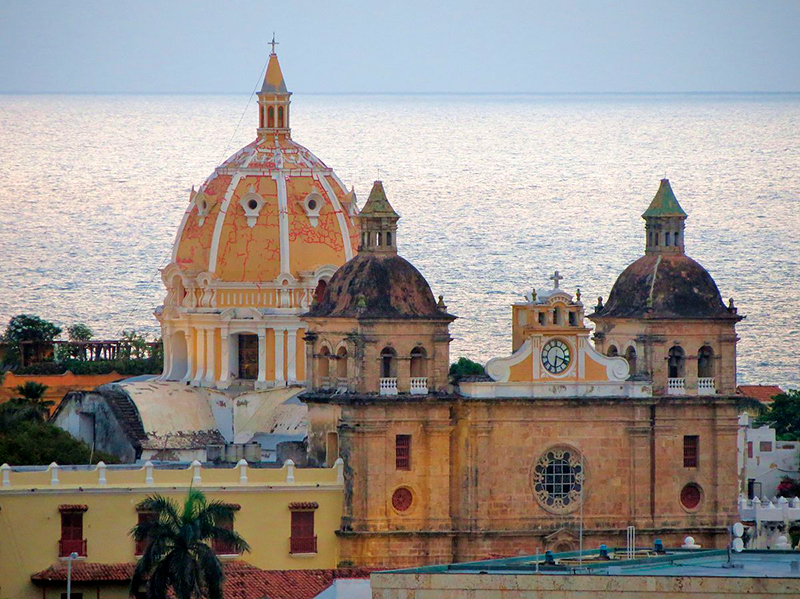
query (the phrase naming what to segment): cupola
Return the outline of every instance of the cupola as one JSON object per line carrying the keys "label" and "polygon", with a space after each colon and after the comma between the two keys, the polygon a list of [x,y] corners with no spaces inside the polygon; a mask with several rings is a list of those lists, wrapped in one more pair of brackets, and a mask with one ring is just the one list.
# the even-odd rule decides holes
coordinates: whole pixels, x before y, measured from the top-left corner
{"label": "cupola", "polygon": [[262,86],[258,93],[259,113],[259,124],[258,133],[259,137],[276,136],[290,137],[290,99],[291,93],[287,89],[275,49],[276,42],[273,36],[271,53],[269,59],[267,68]]}
{"label": "cupola", "polygon": [[358,215],[361,232],[361,241],[359,252],[390,254],[397,254],[396,240],[397,222],[400,217],[393,209],[387,198],[381,181],[375,181],[366,204]]}
{"label": "cupola", "polygon": [[670,185],[669,180],[665,178],[661,180],[659,188],[648,208],[642,215],[646,222],[646,254],[684,254],[684,226],[687,215],[678,202]]}

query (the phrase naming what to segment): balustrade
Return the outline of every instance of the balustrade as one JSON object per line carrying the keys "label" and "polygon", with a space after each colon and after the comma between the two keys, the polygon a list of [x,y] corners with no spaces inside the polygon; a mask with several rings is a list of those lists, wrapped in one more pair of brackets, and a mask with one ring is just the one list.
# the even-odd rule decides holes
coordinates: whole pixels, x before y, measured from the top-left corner
{"label": "balustrade", "polygon": [[685,395],[685,378],[668,378],[668,383],[667,394],[672,395]]}
{"label": "balustrade", "polygon": [[426,395],[428,392],[427,377],[411,377],[410,382],[410,393],[413,395]]}
{"label": "balustrade", "polygon": [[389,378],[380,378],[380,388],[379,395],[398,395],[397,384],[397,377],[391,377]]}
{"label": "balustrade", "polygon": [[715,379],[712,377],[702,377],[698,379],[698,395],[712,395],[716,393],[715,384]]}

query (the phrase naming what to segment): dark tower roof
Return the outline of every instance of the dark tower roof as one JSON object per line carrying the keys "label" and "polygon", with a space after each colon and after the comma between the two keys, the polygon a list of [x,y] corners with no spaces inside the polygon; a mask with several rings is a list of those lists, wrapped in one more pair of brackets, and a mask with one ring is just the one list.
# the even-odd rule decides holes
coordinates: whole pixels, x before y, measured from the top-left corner
{"label": "dark tower roof", "polygon": [[372,318],[389,319],[435,319],[452,320],[456,318],[447,313],[442,303],[437,304],[427,281],[415,267],[396,253],[396,223],[399,217],[386,197],[382,182],[375,181],[369,197],[359,215],[362,231],[362,242],[358,255],[337,270],[332,277],[320,302],[306,314],[310,317]]}
{"label": "dark tower roof", "polygon": [[599,304],[591,318],[716,319],[740,319],[733,307],[726,307],[714,280],[702,266],[684,253],[684,225],[687,215],[680,205],[667,179],[662,179],[658,191],[647,209],[642,215],[646,222],[646,254],[627,267],[618,278],[605,305]]}

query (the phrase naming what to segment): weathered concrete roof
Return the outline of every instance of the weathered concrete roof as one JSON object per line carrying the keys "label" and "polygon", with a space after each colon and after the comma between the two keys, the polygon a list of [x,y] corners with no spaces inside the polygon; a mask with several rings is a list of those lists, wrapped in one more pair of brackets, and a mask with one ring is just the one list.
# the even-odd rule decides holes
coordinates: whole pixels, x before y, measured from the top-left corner
{"label": "weathered concrete roof", "polygon": [[372,217],[379,218],[383,217],[394,218],[400,218],[391,205],[385,193],[382,182],[383,181],[375,180],[366,203],[359,213],[359,217]]}
{"label": "weathered concrete roof", "polygon": [[418,270],[402,257],[392,254],[363,253],[358,255],[337,270],[329,282],[321,302],[307,314],[311,317],[326,317],[404,319],[414,318],[452,320],[456,318],[438,308],[429,284]]}
{"label": "weathered concrete roof", "polygon": [[276,54],[271,54],[269,58],[268,66],[266,71],[264,80],[259,93],[287,94],[288,92],[279,62]]}
{"label": "weathered concrete roof", "polygon": [[604,307],[593,314],[590,318],[600,317],[690,319],[742,319],[725,306],[716,284],[708,272],[696,261],[682,254],[670,255],[650,254],[642,257],[627,267],[619,276]]}

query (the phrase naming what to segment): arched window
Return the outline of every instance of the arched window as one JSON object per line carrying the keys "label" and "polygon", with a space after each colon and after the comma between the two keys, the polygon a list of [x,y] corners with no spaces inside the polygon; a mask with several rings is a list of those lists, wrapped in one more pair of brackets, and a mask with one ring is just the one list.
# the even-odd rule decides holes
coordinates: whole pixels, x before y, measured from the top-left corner
{"label": "arched window", "polygon": [[347,362],[348,354],[345,346],[339,348],[337,352],[337,364],[336,368],[337,372],[337,377],[341,379],[343,378],[347,378]]}
{"label": "arched window", "polygon": [[324,279],[320,279],[317,284],[314,294],[314,297],[317,303],[320,303],[322,300],[327,287],[327,283]]}
{"label": "arched window", "polygon": [[387,232],[386,235],[386,244],[387,246],[391,246],[392,244],[392,234],[391,232]]}
{"label": "arched window", "polygon": [[682,348],[678,346],[674,346],[669,350],[668,365],[668,378],[685,378],[685,354]]}
{"label": "arched window", "polygon": [[376,237],[377,241],[377,246],[381,246],[382,244],[382,233],[380,232],[378,232]]}
{"label": "arched window", "polygon": [[259,368],[259,346],[258,335],[249,333],[241,333],[237,335],[238,339],[238,378],[245,380],[254,380],[258,378]]}
{"label": "arched window", "polygon": [[330,350],[326,347],[322,347],[319,354],[318,361],[319,369],[318,367],[319,376],[323,379],[327,379],[330,375]]}
{"label": "arched window", "polygon": [[410,358],[411,356],[410,364],[411,376],[412,378],[423,377],[427,377],[426,350],[422,347],[416,347],[411,351]]}
{"label": "arched window", "polygon": [[618,350],[618,348],[614,345],[610,345],[607,350],[607,356],[612,357],[616,357],[619,355]]}
{"label": "arched window", "polygon": [[668,247],[669,245],[670,247],[670,234],[669,232],[665,232],[665,243],[664,245]]}
{"label": "arched window", "polygon": [[630,373],[632,375],[636,373],[636,368],[637,354],[636,350],[633,346],[629,346],[625,353],[625,359],[628,361]]}
{"label": "arched window", "polygon": [[284,109],[281,105],[281,107],[278,107],[278,127],[283,129],[284,125]]}
{"label": "arched window", "polygon": [[270,106],[267,111],[268,116],[267,119],[267,127],[270,128],[274,128],[274,107]]}
{"label": "arched window", "polygon": [[698,353],[698,378],[710,378],[714,377],[714,353],[712,348],[708,346],[702,346]]}
{"label": "arched window", "polygon": [[380,356],[381,362],[381,378],[393,378],[397,376],[396,363],[396,353],[394,349],[390,347],[385,347],[381,352]]}

